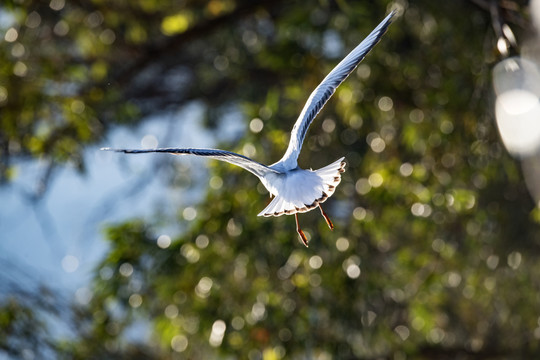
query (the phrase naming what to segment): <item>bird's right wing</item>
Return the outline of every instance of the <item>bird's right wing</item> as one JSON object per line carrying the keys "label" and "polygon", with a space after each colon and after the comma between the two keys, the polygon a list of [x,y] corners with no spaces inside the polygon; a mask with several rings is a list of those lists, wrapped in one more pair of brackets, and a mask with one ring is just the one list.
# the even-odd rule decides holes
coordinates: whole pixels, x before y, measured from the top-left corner
{"label": "bird's right wing", "polygon": [[277,171],[255,161],[245,156],[224,150],[212,149],[180,148],[167,148],[145,149],[123,149],[103,148],[100,150],[118,152],[130,154],[151,153],[167,153],[175,155],[190,155],[201,156],[223,161],[239,166],[252,173],[260,178],[269,173],[278,173]]}
{"label": "bird's right wing", "polygon": [[294,169],[297,165],[297,159],[299,154],[308,129],[313,120],[334,93],[336,89],[350,74],[364,58],[369,51],[377,44],[386,31],[391,22],[392,17],[396,14],[394,10],[355,48],[329,73],[312,93],[307,101],[292,130],[289,144],[285,154],[279,162],[283,163],[287,169]]}

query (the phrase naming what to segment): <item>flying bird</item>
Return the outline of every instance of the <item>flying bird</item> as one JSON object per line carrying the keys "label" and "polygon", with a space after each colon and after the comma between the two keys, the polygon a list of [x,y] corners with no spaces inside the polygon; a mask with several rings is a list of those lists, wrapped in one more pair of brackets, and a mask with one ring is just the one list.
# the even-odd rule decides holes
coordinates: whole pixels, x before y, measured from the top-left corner
{"label": "flying bird", "polygon": [[345,170],[345,162],[343,157],[328,165],[318,170],[311,170],[301,169],[298,165],[297,160],[308,129],[310,125],[340,84],[345,80],[364,58],[369,51],[377,44],[386,31],[395,13],[394,10],[354,49],[330,72],[310,95],[293,127],[287,150],[281,159],[270,166],[264,165],[245,156],[228,151],[215,149],[181,148],[129,149],[101,148],[101,150],[120,152],[129,154],[152,153],[167,153],[177,155],[195,155],[223,161],[239,166],[257,176],[265,187],[274,198],[257,216],[268,216],[295,215],[296,229],[303,244],[307,247],[308,241],[298,222],[298,214],[310,211],[318,207],[330,230],[335,227],[321,206],[334,192],[341,179],[341,175]]}

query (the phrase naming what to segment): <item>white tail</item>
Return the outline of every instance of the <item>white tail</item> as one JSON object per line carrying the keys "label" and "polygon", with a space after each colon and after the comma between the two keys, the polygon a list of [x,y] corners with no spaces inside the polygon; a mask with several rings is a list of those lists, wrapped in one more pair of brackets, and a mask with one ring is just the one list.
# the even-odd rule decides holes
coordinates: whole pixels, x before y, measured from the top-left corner
{"label": "white tail", "polygon": [[344,158],[342,158],[318,170],[304,170],[300,169],[291,171],[288,175],[284,177],[277,187],[278,192],[275,197],[265,209],[258,214],[258,216],[279,216],[284,214],[291,215],[299,212],[301,213],[309,211],[326,201],[334,192],[341,179],[341,175],[345,170],[345,163]]}

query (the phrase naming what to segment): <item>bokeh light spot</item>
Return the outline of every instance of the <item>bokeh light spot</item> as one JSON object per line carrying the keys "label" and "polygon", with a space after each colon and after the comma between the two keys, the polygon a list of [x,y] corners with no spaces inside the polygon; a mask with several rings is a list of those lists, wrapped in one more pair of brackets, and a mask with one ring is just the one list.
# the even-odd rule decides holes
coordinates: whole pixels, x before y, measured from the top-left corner
{"label": "bokeh light spot", "polygon": [[82,288],[77,289],[75,293],[75,298],[79,304],[84,305],[88,305],[93,297],[93,293],[89,288],[85,287],[80,287]]}
{"label": "bokeh light spot", "polygon": [[24,46],[20,43],[15,43],[12,48],[11,53],[14,57],[21,57],[25,54],[26,50]]}
{"label": "bokeh light spot", "polygon": [[237,222],[232,218],[228,221],[227,226],[227,228],[226,229],[228,234],[233,237],[240,236],[238,235],[242,234],[243,228],[241,223]]}
{"label": "bokeh light spot", "polygon": [[386,96],[384,96],[379,99],[378,104],[377,104],[380,110],[386,112],[392,110],[393,106],[393,101],[390,97]]}
{"label": "bokeh light spot", "polygon": [[209,240],[208,236],[201,234],[202,235],[198,235],[195,241],[196,245],[201,249],[202,249],[206,248],[209,244]]}
{"label": "bokeh light spot", "polygon": [[6,88],[2,86],[0,86],[0,105],[6,102],[8,98],[8,92]]}
{"label": "bokeh light spot", "polygon": [[243,147],[243,149],[242,150],[244,155],[248,157],[254,157],[256,154],[256,150],[255,146],[251,143],[246,143]]}
{"label": "bokeh light spot", "polygon": [[186,336],[182,335],[175,335],[171,340],[171,348],[176,352],[182,352],[186,350],[188,345],[188,340]]}
{"label": "bokeh light spot", "polygon": [[85,109],[85,105],[83,101],[77,99],[77,100],[72,101],[70,107],[73,113],[80,114],[82,114],[83,113]]}
{"label": "bokeh light spot", "polygon": [[155,136],[151,134],[146,134],[141,140],[141,147],[144,148],[148,149],[152,149],[157,147],[159,142]]}
{"label": "bokeh light spot", "polygon": [[179,313],[178,307],[177,306],[173,304],[168,304],[164,311],[165,316],[170,319],[173,319],[177,317]]}
{"label": "bokeh light spot", "polygon": [[189,28],[190,24],[190,20],[189,15],[183,12],[168,16],[164,18],[161,24],[161,31],[166,35],[170,36],[185,32]]}
{"label": "bokeh light spot", "polygon": [[49,6],[52,10],[59,11],[63,9],[65,5],[65,0],[51,0]]}
{"label": "bokeh light spot", "polygon": [[[336,246],[337,250],[342,252],[346,251],[349,247],[349,241],[347,238],[341,237],[339,238],[338,238],[336,242]],[[356,215],[355,217],[353,212],[353,215],[356,219]],[[365,208],[364,211],[365,213]],[[364,216],[365,218],[365,215]]]}
{"label": "bokeh light spot", "polygon": [[104,267],[99,270],[99,274],[101,279],[106,281],[111,279],[114,274],[114,270],[107,266],[105,267]]}
{"label": "bokeh light spot", "polygon": [[191,244],[188,243],[183,245],[180,250],[181,253],[186,259],[189,263],[194,263],[198,262],[200,258],[200,254],[198,250]]}
{"label": "bokeh light spot", "polygon": [[522,256],[520,252],[515,251],[511,253],[510,253],[507,258],[507,263],[513,270],[517,270],[520,266],[522,261]]}
{"label": "bokeh light spot", "polygon": [[352,279],[355,279],[359,277],[361,273],[361,271],[358,265],[354,264],[349,264],[351,265],[347,266],[346,272],[348,277]]}
{"label": "bokeh light spot", "polygon": [[493,270],[497,268],[499,262],[499,258],[497,255],[493,255],[493,254],[489,256],[486,261],[486,265],[487,265],[489,269]]}
{"label": "bokeh light spot", "polygon": [[261,132],[264,126],[264,124],[262,120],[258,118],[253,118],[255,119],[252,119],[249,125],[250,131],[254,132],[252,133],[257,133]]}
{"label": "bokeh light spot", "polygon": [[141,306],[143,301],[142,297],[140,294],[136,294],[136,293],[130,296],[128,301],[131,307],[133,308],[137,308]]}
{"label": "bokeh light spot", "polygon": [[369,145],[370,145],[371,149],[376,153],[380,153],[385,150],[386,145],[385,141],[381,138],[379,137],[377,137],[373,139],[372,140]]}
{"label": "bokeh light spot", "polygon": [[99,36],[100,41],[104,44],[106,45],[110,45],[113,44],[116,39],[116,37],[115,32],[110,29],[104,29]]}
{"label": "bokeh light spot", "polygon": [[10,42],[14,42],[16,41],[18,37],[18,33],[16,29],[14,28],[9,28],[6,32],[4,36],[5,41]]}
{"label": "bokeh light spot", "polygon": [[63,270],[68,273],[72,273],[76,271],[77,270],[79,266],[79,262],[78,258],[72,255],[67,255],[62,259],[61,263]]}
{"label": "bokeh light spot", "polygon": [[410,163],[406,162],[401,165],[399,169],[401,175],[405,177],[407,177],[411,175],[413,171],[413,167]]}
{"label": "bokeh light spot", "polygon": [[18,61],[14,64],[13,69],[13,74],[19,77],[25,77],[28,71],[28,68],[25,63],[22,62],[22,61]]}
{"label": "bokeh light spot", "polygon": [[197,212],[195,208],[191,207],[188,207],[183,210],[182,214],[185,220],[190,221],[191,221],[195,219],[197,215]]}
{"label": "bokeh light spot", "polygon": [[238,316],[235,316],[232,320],[231,324],[234,329],[236,330],[240,330],[244,327],[245,323],[245,321],[242,317]]}
{"label": "bokeh light spot", "polygon": [[220,346],[222,343],[223,339],[226,329],[226,323],[222,320],[216,320],[213,324],[209,342],[211,346],[216,347]]}
{"label": "bokeh light spot", "polygon": [[313,255],[315,256],[310,257],[309,262],[308,260],[309,266],[313,269],[318,269],[322,267],[323,261],[321,257],[317,255]]}
{"label": "bokeh light spot", "polygon": [[221,177],[216,175],[214,176],[212,176],[209,182],[210,187],[215,190],[217,190],[221,188],[223,184],[223,181]]}
{"label": "bokeh light spot", "polygon": [[410,332],[409,328],[403,325],[398,325],[394,330],[396,333],[400,338],[403,341],[407,340],[410,334]]}
{"label": "bokeh light spot", "polygon": [[134,270],[132,265],[131,264],[126,262],[126,263],[121,264],[119,268],[119,272],[122,276],[127,277],[131,276]]}
{"label": "bokeh light spot", "polygon": [[336,126],[335,120],[328,118],[324,120],[322,124],[323,131],[327,132],[325,133],[329,133],[333,132]]}
{"label": "bokeh light spot", "polygon": [[418,203],[414,203],[411,207],[411,213],[416,216],[423,217],[427,217],[431,214],[432,210],[431,206],[427,204],[423,204],[416,202]]}
{"label": "bokeh light spot", "polygon": [[424,112],[420,109],[412,109],[409,114],[409,118],[412,122],[416,123],[420,123],[423,121],[424,117]]}
{"label": "bokeh light spot", "polygon": [[224,71],[228,68],[229,64],[229,61],[227,57],[225,56],[219,55],[217,56],[216,56],[213,63],[215,68],[219,71]]}
{"label": "bokeh light spot", "polygon": [[66,21],[62,20],[61,20],[57,22],[53,28],[53,30],[54,34],[61,37],[66,36],[69,32],[70,28],[68,23]]}
{"label": "bokeh light spot", "polygon": [[449,120],[443,120],[440,125],[440,130],[442,133],[447,135],[452,133],[454,129],[454,127],[453,123]]}
{"label": "bokeh light spot", "polygon": [[197,285],[195,289],[197,296],[204,298],[208,297],[211,289],[213,285],[213,280],[208,277],[204,277],[202,278],[201,278]]}
{"label": "bokeh light spot", "polygon": [[384,180],[382,175],[378,173],[374,173],[370,175],[368,179],[369,185],[370,185],[374,188],[376,188],[380,187],[383,183]]}
{"label": "bokeh light spot", "polygon": [[353,215],[355,219],[359,220],[363,220],[366,216],[366,212],[365,208],[361,207],[358,207],[353,210]]}
{"label": "bokeh light spot", "polygon": [[159,248],[165,249],[169,247],[171,243],[171,238],[167,235],[163,235],[165,234],[161,235],[157,238],[156,242]]}
{"label": "bokeh light spot", "polygon": [[27,17],[25,21],[25,25],[29,28],[33,29],[38,27],[40,25],[41,21],[41,16],[36,11],[32,11]]}

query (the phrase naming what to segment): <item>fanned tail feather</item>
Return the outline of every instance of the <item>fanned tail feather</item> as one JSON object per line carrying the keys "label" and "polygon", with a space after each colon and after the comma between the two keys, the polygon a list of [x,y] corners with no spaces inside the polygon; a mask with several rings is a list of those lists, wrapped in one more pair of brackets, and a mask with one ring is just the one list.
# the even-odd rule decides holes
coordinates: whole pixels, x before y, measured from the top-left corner
{"label": "fanned tail feather", "polygon": [[286,188],[271,201],[266,208],[259,213],[258,216],[279,216],[284,214],[291,215],[297,213],[307,212],[315,208],[321,203],[325,202],[334,193],[337,186],[341,180],[341,175],[345,170],[345,164],[344,157],[320,169],[313,171],[309,171],[309,178],[293,187]]}

